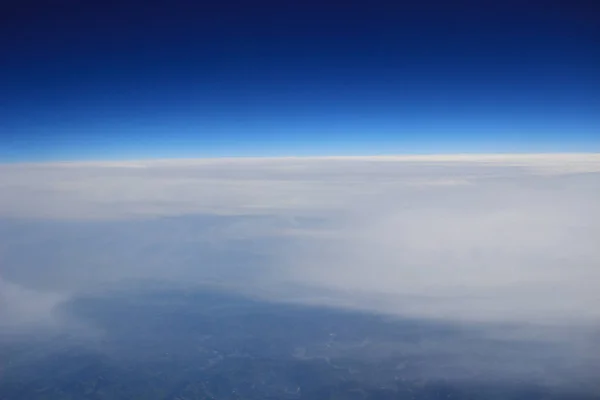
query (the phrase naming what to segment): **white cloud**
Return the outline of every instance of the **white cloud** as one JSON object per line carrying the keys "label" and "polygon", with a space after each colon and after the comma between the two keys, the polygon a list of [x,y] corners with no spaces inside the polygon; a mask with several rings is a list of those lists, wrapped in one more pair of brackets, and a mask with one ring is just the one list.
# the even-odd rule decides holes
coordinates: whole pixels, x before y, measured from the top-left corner
{"label": "white cloud", "polygon": [[42,324],[46,325],[55,323],[54,315],[55,307],[66,299],[65,295],[49,292],[44,292],[28,289],[16,284],[4,281],[0,275],[0,329],[5,330],[25,326],[32,326],[36,327]]}
{"label": "white cloud", "polygon": [[169,160],[109,163],[17,164],[0,166],[0,261],[2,269],[5,312],[33,317],[51,301],[31,301],[31,294],[41,290],[62,294],[88,290],[106,282],[140,278],[193,282],[216,279],[283,301],[302,301],[343,305],[402,315],[456,320],[529,321],[559,324],[597,324],[600,316],[600,155],[536,155],[300,158],[278,159]]}

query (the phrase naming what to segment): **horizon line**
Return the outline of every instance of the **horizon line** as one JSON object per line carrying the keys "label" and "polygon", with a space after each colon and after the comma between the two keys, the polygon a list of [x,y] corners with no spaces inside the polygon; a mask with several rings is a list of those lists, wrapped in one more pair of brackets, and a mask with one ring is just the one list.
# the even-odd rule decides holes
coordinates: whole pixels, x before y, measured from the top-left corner
{"label": "horizon line", "polygon": [[482,161],[502,161],[537,160],[541,161],[562,159],[564,161],[577,158],[591,158],[595,161],[600,161],[600,152],[521,152],[476,153],[460,152],[458,153],[422,153],[416,154],[410,153],[368,155],[295,155],[273,156],[235,156],[183,157],[120,159],[93,159],[38,161],[0,161],[0,166],[42,166],[46,165],[61,166],[79,165],[94,166],[108,166],[113,165],[134,166],[130,164],[142,164],[151,163],[168,164],[180,162],[208,163],[212,162],[259,161],[314,160],[329,160],[333,161],[354,160],[400,161],[431,162],[442,161],[446,162],[459,161],[473,162]]}

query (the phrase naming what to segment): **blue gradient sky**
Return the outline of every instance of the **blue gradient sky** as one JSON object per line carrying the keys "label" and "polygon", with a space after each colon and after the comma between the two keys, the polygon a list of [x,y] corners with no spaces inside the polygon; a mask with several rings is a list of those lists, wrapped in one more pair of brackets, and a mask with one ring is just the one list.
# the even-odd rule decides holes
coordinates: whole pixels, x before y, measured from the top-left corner
{"label": "blue gradient sky", "polygon": [[593,1],[489,1],[422,1],[412,5],[383,2],[313,2],[309,1],[245,2],[143,2],[122,2],[21,2],[0,8],[0,78],[0,161],[237,156],[485,152],[545,152],[600,151],[600,5]]}

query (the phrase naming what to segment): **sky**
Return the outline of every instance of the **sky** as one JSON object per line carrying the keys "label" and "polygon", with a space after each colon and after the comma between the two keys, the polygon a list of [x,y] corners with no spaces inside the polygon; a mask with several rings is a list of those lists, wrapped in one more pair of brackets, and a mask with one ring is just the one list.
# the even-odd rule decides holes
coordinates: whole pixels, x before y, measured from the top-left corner
{"label": "sky", "polygon": [[[422,356],[445,355],[456,368],[465,365],[493,380],[508,376],[515,382],[551,382],[555,370],[566,386],[598,393],[600,305],[600,202],[600,6],[596,0],[314,1],[54,1],[26,0],[0,4],[0,356],[15,342],[57,335],[76,344],[105,335],[85,301],[80,315],[68,312],[88,296],[144,302],[137,289],[153,294],[158,284],[184,295],[210,289],[276,305],[354,312],[399,321],[445,324],[473,330],[486,348],[423,336],[419,345],[397,344]],[[524,352],[505,353],[497,342],[535,343]],[[440,376],[424,369],[427,378]]]}
{"label": "sky", "polygon": [[34,0],[5,3],[0,7],[0,41],[0,161],[101,160],[243,156],[416,154],[421,153],[521,153],[600,151],[600,8],[595,1],[434,1],[404,2],[222,1],[216,2],[152,1],[85,2],[71,1],[43,2]]}

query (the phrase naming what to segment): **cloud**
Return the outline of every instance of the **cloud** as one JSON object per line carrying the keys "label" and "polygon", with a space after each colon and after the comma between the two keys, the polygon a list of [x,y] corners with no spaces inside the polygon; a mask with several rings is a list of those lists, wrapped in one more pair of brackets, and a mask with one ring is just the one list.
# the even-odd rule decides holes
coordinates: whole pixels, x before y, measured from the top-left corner
{"label": "cloud", "polygon": [[0,329],[7,331],[24,327],[31,327],[36,328],[42,325],[51,325],[55,323],[54,315],[55,307],[67,298],[63,295],[49,292],[44,292],[28,289],[16,284],[4,281],[0,275]]}
{"label": "cloud", "polygon": [[294,301],[350,307],[434,319],[555,324],[597,324],[600,320],[600,252],[597,245],[600,238],[600,155],[538,155],[295,158],[271,159],[169,160],[112,163],[15,164],[0,166],[0,256],[4,315],[18,315],[26,319],[36,318],[60,299],[110,283],[128,280],[153,279],[187,283],[217,281],[255,295],[267,296],[276,301]]}

